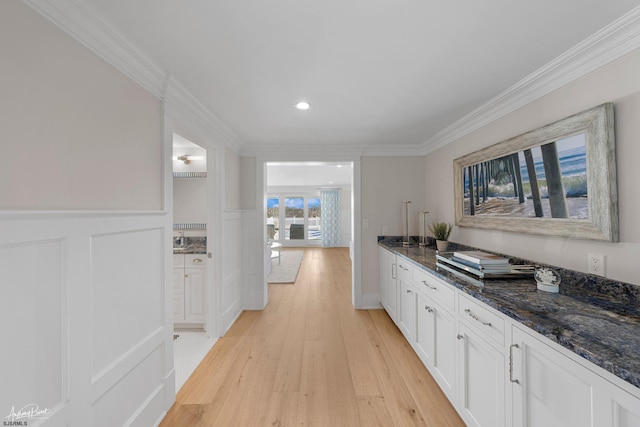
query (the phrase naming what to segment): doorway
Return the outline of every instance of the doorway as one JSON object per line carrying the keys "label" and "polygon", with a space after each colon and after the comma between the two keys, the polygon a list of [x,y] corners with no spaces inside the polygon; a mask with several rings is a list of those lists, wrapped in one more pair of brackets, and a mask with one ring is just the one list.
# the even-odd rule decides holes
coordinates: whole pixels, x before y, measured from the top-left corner
{"label": "doorway", "polygon": [[172,158],[173,198],[172,202],[173,220],[173,267],[172,272],[173,286],[174,359],[176,386],[177,392],[217,340],[217,330],[214,334],[209,319],[214,308],[210,296],[214,291],[212,271],[210,236],[210,199],[212,195],[212,179],[209,175],[209,150],[180,135],[173,133]]}
{"label": "doorway", "polygon": [[[272,161],[264,159],[257,163],[258,188],[263,188],[259,202],[262,206],[261,227],[268,245],[270,241],[276,241],[286,246],[322,246],[322,223],[320,219],[323,215],[321,203],[316,209],[316,201],[322,189],[339,189],[341,210],[339,220],[341,228],[339,247],[348,247],[351,262],[352,302],[356,308],[362,308],[360,260],[360,159],[338,161]],[[264,282],[264,295],[267,295],[267,286],[268,278],[265,273]],[[291,227],[294,223],[302,231],[294,231],[292,236]]]}

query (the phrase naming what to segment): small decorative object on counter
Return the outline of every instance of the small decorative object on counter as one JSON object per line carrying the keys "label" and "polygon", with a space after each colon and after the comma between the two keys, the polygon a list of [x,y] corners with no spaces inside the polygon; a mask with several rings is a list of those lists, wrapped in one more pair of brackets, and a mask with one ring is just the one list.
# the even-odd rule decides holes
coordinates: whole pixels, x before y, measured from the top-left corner
{"label": "small decorative object on counter", "polygon": [[538,268],[535,272],[534,276],[537,283],[537,289],[542,291],[554,293],[559,293],[559,285],[561,281],[561,277],[555,270],[548,268]]}
{"label": "small decorative object on counter", "polygon": [[418,211],[419,223],[419,246],[427,246],[428,239],[427,236],[428,225],[427,222],[427,217],[428,211]]}
{"label": "small decorative object on counter", "polygon": [[402,204],[403,216],[403,247],[407,247],[411,246],[411,239],[409,233],[409,204],[413,202],[409,201],[402,201],[401,204]]}
{"label": "small decorative object on counter", "polygon": [[453,228],[453,224],[442,222],[434,222],[429,228],[434,237],[436,240],[437,251],[442,252],[448,250],[448,239],[450,235]]}

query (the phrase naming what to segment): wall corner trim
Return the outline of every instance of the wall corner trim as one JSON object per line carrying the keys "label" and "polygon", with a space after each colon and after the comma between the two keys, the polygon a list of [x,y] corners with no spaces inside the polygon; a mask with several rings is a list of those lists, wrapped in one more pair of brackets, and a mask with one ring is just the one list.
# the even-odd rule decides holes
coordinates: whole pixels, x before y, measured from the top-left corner
{"label": "wall corner trim", "polygon": [[69,0],[43,1],[37,0],[21,0],[27,5],[96,54],[157,98],[166,102],[164,106],[166,113],[193,127],[217,143],[223,144],[236,152],[240,151],[243,144],[239,137],[232,131],[181,84],[151,58],[135,46],[110,23],[107,17],[89,2],[84,2]]}
{"label": "wall corner trim", "polygon": [[640,5],[570,49],[476,109],[450,125],[422,144],[421,154],[427,155],[524,106],[561,87],[566,85],[627,54],[640,47]]}

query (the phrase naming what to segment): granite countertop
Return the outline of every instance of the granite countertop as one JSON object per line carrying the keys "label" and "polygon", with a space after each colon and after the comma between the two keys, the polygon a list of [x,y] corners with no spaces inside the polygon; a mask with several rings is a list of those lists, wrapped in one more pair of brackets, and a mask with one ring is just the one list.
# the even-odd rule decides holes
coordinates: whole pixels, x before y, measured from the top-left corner
{"label": "granite countertop", "polygon": [[[379,245],[423,266],[439,278],[530,328],[635,386],[640,388],[640,286],[617,282],[547,265],[561,274],[560,293],[556,294],[538,291],[534,278],[485,280],[484,287],[477,286],[436,266],[436,247],[402,247],[402,243],[396,239],[384,239],[379,241]],[[452,244],[463,249],[475,249]]]}
{"label": "granite countertop", "polygon": [[206,243],[206,237],[183,237],[181,243],[178,239],[174,238],[174,243],[173,254],[207,254]]}

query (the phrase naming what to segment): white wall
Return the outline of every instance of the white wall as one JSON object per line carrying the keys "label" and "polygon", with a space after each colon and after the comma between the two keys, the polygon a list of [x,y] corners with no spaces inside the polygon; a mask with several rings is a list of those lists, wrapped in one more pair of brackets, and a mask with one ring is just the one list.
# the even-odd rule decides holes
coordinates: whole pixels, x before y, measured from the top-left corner
{"label": "white wall", "polygon": [[0,104],[0,127],[2,131],[0,163],[0,209],[128,209],[145,210],[162,209],[162,133],[160,101],[19,1],[2,1],[0,5],[0,77],[2,97]]}
{"label": "white wall", "polygon": [[225,210],[237,210],[241,209],[241,185],[242,181],[241,176],[241,159],[238,154],[226,148],[225,153]]}
{"label": "white wall", "polygon": [[171,306],[168,297],[173,286],[167,280],[171,260],[167,240],[170,235],[170,218],[163,210],[163,136],[161,102],[19,1],[0,2],[0,79],[1,83],[0,124],[2,131],[0,165],[0,257],[0,274],[4,279],[0,295],[9,303],[0,316],[3,334],[13,351],[2,358],[0,400],[5,411],[32,403],[52,410],[49,418],[33,425],[50,426],[68,425],[77,426],[156,425],[175,398],[173,367]]}
{"label": "white wall", "polygon": [[207,206],[207,179],[201,178],[173,178],[173,201],[174,214],[173,223],[207,223],[208,219]]}
{"label": "white wall", "polygon": [[640,130],[640,51],[636,51],[570,84],[563,87],[427,156],[424,162],[427,207],[437,219],[454,222],[453,180],[452,165],[455,158],[606,102],[614,102],[620,231],[620,243],[607,243],[467,228],[456,227],[451,237],[453,241],[571,269],[586,272],[587,268],[587,252],[606,254],[606,276],[613,279],[640,285],[636,264],[640,253],[640,228],[637,223],[640,216],[640,200],[638,194],[640,147],[638,140]]}
{"label": "white wall", "polygon": [[241,196],[240,205],[242,210],[256,210],[256,157],[241,157],[241,175],[240,179],[241,181]]}
{"label": "white wall", "polygon": [[411,200],[409,220],[410,228],[410,234],[414,235],[418,234],[418,217],[417,212],[426,209],[424,185],[425,184],[424,157],[362,157],[361,167],[362,243],[362,294],[369,294],[378,293],[378,255],[377,236],[382,235],[383,226],[389,226],[389,235],[402,236],[402,208],[401,201]]}

